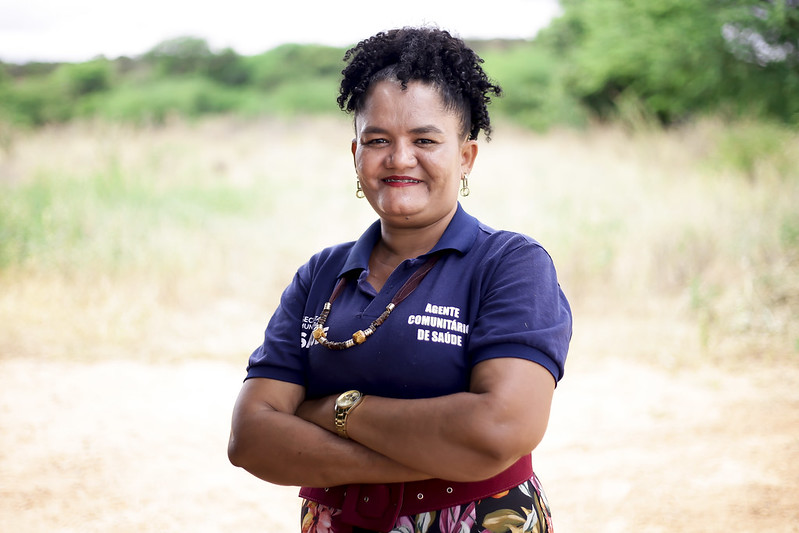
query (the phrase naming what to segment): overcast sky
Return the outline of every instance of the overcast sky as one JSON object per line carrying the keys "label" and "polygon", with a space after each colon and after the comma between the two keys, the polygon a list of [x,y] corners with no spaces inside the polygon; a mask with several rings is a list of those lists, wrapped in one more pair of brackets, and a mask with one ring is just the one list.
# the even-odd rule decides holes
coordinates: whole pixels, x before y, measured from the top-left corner
{"label": "overcast sky", "polygon": [[381,30],[404,25],[434,24],[465,38],[531,38],[559,12],[557,0],[495,0],[486,2],[446,0],[404,0],[396,2],[362,2],[323,0],[226,0],[222,2],[204,2],[200,0],[137,0],[133,2],[121,2],[117,0],[0,0],[0,60],[11,62],[42,61],[84,61],[100,55],[112,58],[142,54],[164,40],[182,36],[204,37],[215,51],[229,46],[244,56],[260,53],[284,43],[317,43],[338,46],[350,45]]}

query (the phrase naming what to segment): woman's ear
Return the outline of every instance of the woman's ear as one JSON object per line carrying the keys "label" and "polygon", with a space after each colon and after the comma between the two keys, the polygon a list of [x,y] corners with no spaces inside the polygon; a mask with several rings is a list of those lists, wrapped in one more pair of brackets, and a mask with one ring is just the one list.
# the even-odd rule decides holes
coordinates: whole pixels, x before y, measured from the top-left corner
{"label": "woman's ear", "polygon": [[461,153],[462,157],[461,165],[464,173],[469,174],[471,171],[478,153],[478,142],[475,140],[466,140],[463,145]]}

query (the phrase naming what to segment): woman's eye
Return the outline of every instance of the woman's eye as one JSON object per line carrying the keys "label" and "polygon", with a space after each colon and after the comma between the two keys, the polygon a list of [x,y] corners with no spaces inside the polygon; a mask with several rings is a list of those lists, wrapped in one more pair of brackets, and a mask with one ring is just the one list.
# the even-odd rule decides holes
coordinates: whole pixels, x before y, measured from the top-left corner
{"label": "woman's eye", "polygon": [[367,140],[365,144],[375,145],[376,144],[383,144],[387,143],[387,140],[382,138],[377,138],[373,139]]}
{"label": "woman's eye", "polygon": [[430,139],[418,139],[416,142],[419,144],[433,144],[436,142]]}

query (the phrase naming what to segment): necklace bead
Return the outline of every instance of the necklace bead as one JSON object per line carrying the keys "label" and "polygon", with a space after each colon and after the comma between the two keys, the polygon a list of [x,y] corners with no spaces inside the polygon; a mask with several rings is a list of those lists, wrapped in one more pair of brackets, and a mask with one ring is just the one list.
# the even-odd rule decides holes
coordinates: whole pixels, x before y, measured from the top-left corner
{"label": "necklace bead", "polygon": [[332,308],[332,303],[343,289],[347,281],[347,277],[342,277],[337,284],[319,316],[312,331],[313,338],[320,344],[331,350],[343,350],[364,343],[388,317],[396,306],[414,291],[434,265],[438,259],[439,255],[432,255],[427,260],[406,282],[396,293],[381,315],[370,324],[368,328],[356,331],[351,338],[344,341],[329,341],[323,327]]}

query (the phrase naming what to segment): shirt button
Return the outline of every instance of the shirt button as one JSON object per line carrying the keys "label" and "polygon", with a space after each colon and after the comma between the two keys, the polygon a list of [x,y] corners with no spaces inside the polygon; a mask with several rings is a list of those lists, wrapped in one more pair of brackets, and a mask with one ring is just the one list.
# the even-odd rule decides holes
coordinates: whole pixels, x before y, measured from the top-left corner
{"label": "shirt button", "polygon": [[369,502],[369,498],[370,497],[366,496],[362,498],[364,503],[368,503]]}
{"label": "shirt button", "polygon": [[452,494],[453,492],[453,488],[448,486],[446,490],[447,494]]}
{"label": "shirt button", "polygon": [[422,493],[418,493],[417,495],[417,499],[420,500],[422,500],[424,498],[424,494]]}

